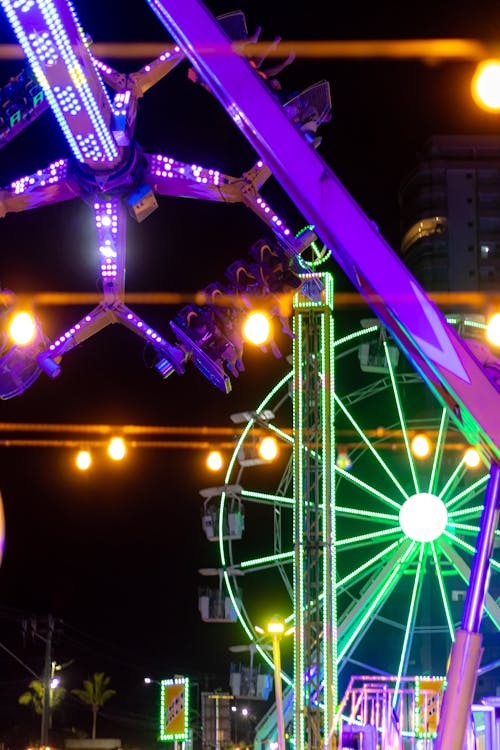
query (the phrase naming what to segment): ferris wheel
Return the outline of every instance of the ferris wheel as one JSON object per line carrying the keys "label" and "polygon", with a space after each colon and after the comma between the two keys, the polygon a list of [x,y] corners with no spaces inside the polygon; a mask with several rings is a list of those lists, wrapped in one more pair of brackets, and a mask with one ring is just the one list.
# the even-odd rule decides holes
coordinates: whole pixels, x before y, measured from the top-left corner
{"label": "ferris wheel", "polygon": [[[339,686],[346,685],[351,675],[372,674],[409,675],[444,674],[455,630],[460,623],[489,470],[479,459],[476,466],[468,466],[467,447],[445,413],[432,399],[419,375],[410,370],[380,323],[373,319],[346,328],[334,343],[336,380],[335,413],[336,452],[335,483]],[[293,375],[290,371],[269,392],[254,411],[232,417],[245,425],[230,461],[218,505],[219,532],[211,537],[217,544],[223,578],[236,615],[251,642],[270,666],[272,661],[256,635],[255,626],[277,610],[293,625],[293,530],[292,407],[290,394]],[[491,579],[482,626],[485,634],[500,630],[500,609],[494,597],[500,595],[499,558],[491,560]],[[256,455],[255,444],[266,433],[279,440],[280,457],[275,468]],[[416,435],[427,435],[431,449],[425,458],[414,458],[411,442]],[[450,321],[460,327],[462,335],[482,335],[480,323],[458,317]],[[291,672],[287,671],[285,654],[284,682],[292,684]],[[214,503],[213,493],[205,490],[206,504]],[[487,647],[483,662],[488,660]]]}

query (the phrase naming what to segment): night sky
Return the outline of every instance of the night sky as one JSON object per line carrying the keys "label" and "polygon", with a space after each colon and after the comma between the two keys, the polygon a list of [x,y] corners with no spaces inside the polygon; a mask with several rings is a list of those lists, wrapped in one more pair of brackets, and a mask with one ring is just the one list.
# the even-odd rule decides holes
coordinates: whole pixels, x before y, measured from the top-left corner
{"label": "night sky", "polygon": [[[89,672],[106,671],[119,694],[108,705],[101,730],[119,738],[144,727],[143,720],[154,713],[154,699],[141,684],[146,673],[158,679],[175,674],[213,675],[211,684],[226,688],[230,645],[245,642],[237,625],[202,624],[198,611],[199,568],[216,565],[215,550],[205,541],[200,522],[200,488],[222,483],[222,475],[209,475],[198,450],[135,449],[118,465],[97,457],[93,470],[84,475],[72,470],[72,451],[48,448],[0,449],[0,487],[5,505],[7,538],[0,578],[0,641],[39,674],[43,665],[43,644],[22,643],[21,618],[51,614],[62,621],[54,642],[54,658],[61,663],[73,660],[63,675],[69,687],[76,687]],[[399,242],[397,187],[413,167],[419,150],[430,136],[440,134],[498,134],[499,119],[475,108],[468,90],[474,64],[453,62],[431,65],[416,61],[297,60],[279,77],[285,87],[297,91],[325,77],[332,85],[333,119],[322,127],[319,152],[394,248]],[[52,381],[44,375],[21,397],[0,403],[0,422],[229,426],[231,413],[255,408],[280,375],[285,374],[292,342],[279,333],[283,359],[247,349],[244,371],[228,396],[221,394],[190,364],[185,375],[161,379],[142,340],[120,326],[111,326],[64,357],[61,377]],[[141,225],[129,222],[127,253],[127,291],[195,292],[213,280],[223,280],[224,269],[267,232],[245,208],[159,197],[159,209]],[[310,14],[282,0],[267,3],[209,2],[215,15],[239,8],[245,11],[250,33],[260,23],[263,39],[355,39],[461,37],[488,39],[500,25],[499,3],[423,2],[412,8],[397,2],[310,5]],[[0,285],[22,294],[37,291],[96,291],[97,268],[92,215],[78,200],[3,218],[1,225]],[[256,156],[212,95],[189,81],[184,62],[141,100],[135,136],[146,152],[160,152],[237,175],[251,166]],[[132,0],[128,14],[117,13],[115,4],[88,1],[76,6],[83,26],[95,41],[170,41],[146,2]],[[2,185],[69,153],[48,111],[0,153],[0,181]],[[29,673],[4,650],[0,650],[0,730],[28,716],[28,710],[17,708],[17,697],[30,679]],[[46,332],[53,339],[83,314],[83,307],[53,307],[40,310]],[[178,308],[136,306],[136,310],[166,335]],[[268,186],[271,202],[296,230],[305,223],[277,186]],[[20,70],[19,60],[0,64],[2,82]],[[133,72],[143,61],[108,61],[118,68]],[[0,44],[15,41],[5,20],[0,27]],[[352,289],[332,262],[337,288]]]}

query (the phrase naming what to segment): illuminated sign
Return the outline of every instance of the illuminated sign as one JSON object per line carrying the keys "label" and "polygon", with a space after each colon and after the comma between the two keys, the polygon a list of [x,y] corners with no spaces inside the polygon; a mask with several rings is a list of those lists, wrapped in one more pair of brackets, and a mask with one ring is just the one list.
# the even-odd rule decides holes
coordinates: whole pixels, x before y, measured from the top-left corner
{"label": "illuminated sign", "polygon": [[162,741],[174,741],[187,739],[189,730],[188,724],[189,706],[189,678],[185,677],[175,677],[174,679],[161,680],[160,721],[160,734],[159,739]]}

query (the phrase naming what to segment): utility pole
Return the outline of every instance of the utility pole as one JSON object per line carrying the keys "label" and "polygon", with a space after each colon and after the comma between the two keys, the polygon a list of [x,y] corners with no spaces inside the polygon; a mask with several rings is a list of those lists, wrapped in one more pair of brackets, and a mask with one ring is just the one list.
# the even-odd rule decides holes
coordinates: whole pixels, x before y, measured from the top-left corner
{"label": "utility pole", "polygon": [[42,683],[43,687],[42,717],[41,720],[41,739],[40,741],[41,747],[47,747],[49,743],[48,737],[50,722],[50,711],[51,709],[50,702],[52,671],[52,639],[54,628],[54,620],[52,615],[48,615],[47,622],[47,633],[45,639],[45,655],[43,677]]}

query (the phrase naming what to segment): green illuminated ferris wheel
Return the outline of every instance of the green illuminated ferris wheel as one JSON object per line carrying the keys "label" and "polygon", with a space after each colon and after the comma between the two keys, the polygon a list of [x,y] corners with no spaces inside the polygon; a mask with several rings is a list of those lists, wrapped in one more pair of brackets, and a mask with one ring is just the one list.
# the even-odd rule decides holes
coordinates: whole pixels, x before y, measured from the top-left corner
{"label": "green illuminated ferris wheel", "polygon": [[[481,462],[471,468],[464,457],[468,446],[418,374],[411,369],[378,320],[366,319],[355,325],[336,321],[332,342],[335,366],[334,409],[335,441],[335,484],[337,649],[339,694],[351,675],[386,673],[392,675],[444,674],[455,629],[460,622],[489,469]],[[233,454],[225,480],[228,491],[222,493],[220,503],[220,530],[230,527],[230,515],[239,512],[244,519],[237,533],[221,533],[218,542],[224,580],[242,626],[265,660],[271,665],[269,653],[256,642],[255,625],[277,610],[294,622],[294,524],[293,449],[297,447],[291,398],[293,371],[283,377],[253,411],[239,416],[245,427]],[[488,660],[488,635],[500,631],[499,582],[500,562],[492,559],[492,572],[483,621],[485,652],[483,663]],[[280,457],[274,465],[259,461],[251,447],[254,432],[271,434],[279,441]],[[482,337],[484,328],[476,321],[457,317],[448,319],[466,336]],[[424,433],[431,443],[427,457],[415,458],[411,444],[415,435]],[[292,665],[287,669],[285,653],[284,681],[293,686]]]}

